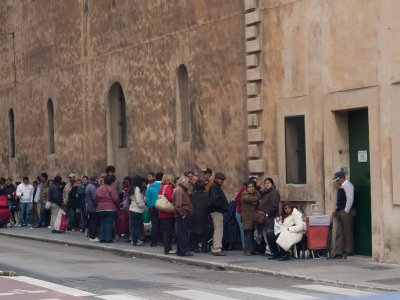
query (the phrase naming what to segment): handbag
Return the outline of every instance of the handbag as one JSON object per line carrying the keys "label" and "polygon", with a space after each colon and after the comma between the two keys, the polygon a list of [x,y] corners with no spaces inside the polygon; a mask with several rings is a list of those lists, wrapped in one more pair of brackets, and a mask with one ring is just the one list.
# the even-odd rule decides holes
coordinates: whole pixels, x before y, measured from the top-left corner
{"label": "handbag", "polygon": [[258,224],[264,224],[265,222],[266,216],[264,211],[256,210],[254,213],[253,217],[253,221]]}
{"label": "handbag", "polygon": [[175,210],[174,205],[170,202],[168,200],[165,196],[165,192],[167,185],[166,185],[163,190],[163,192],[160,196],[159,194],[156,202],[155,205],[155,206],[158,210],[169,213],[173,213]]}

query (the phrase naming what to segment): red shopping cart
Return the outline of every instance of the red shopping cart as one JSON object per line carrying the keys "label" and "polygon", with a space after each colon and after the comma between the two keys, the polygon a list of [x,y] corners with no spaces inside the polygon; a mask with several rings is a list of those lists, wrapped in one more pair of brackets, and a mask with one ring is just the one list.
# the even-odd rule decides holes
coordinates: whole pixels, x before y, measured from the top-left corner
{"label": "red shopping cart", "polygon": [[310,251],[313,258],[316,258],[315,252],[317,252],[319,258],[320,257],[325,255],[329,258],[328,243],[328,238],[330,229],[331,219],[329,215],[312,215],[307,217],[306,218],[306,222],[307,228],[306,232],[307,236],[307,247]]}

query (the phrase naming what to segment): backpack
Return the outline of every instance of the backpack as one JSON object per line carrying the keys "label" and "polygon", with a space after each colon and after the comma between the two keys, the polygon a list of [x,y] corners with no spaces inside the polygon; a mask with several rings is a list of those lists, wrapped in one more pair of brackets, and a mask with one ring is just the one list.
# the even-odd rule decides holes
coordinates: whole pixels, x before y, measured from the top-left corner
{"label": "backpack", "polygon": [[238,250],[242,249],[241,235],[239,226],[236,220],[236,211],[237,201],[231,201],[228,206],[228,209],[226,213],[224,213],[223,232],[223,236],[222,245],[223,250]]}

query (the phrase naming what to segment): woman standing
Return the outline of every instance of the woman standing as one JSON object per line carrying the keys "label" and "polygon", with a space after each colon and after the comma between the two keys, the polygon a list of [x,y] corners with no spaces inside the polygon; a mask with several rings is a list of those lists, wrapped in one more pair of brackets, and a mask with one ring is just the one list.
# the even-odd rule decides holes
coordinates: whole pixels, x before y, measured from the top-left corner
{"label": "woman standing", "polygon": [[129,189],[129,197],[130,203],[129,208],[131,219],[131,243],[135,246],[142,246],[144,242],[139,239],[139,234],[143,223],[142,216],[144,210],[145,204],[144,198],[143,179],[141,176],[137,175],[133,178],[131,186]]}
{"label": "woman standing", "polygon": [[[172,249],[172,244],[173,232],[175,221],[175,217],[174,213],[170,213],[159,210],[159,217],[161,229],[164,248],[164,254],[174,254],[177,252]],[[165,174],[162,178],[162,184],[159,190],[158,195],[164,194],[168,201],[172,202],[173,189],[172,182],[172,176],[169,174]]]}
{"label": "woman standing", "polygon": [[264,224],[259,224],[258,227],[259,232],[262,232],[266,244],[267,242],[267,234],[274,231],[274,221],[277,216],[279,211],[280,197],[279,191],[277,190],[272,178],[266,178],[264,181],[264,189],[261,193],[261,198],[259,202],[258,209],[259,211],[263,211],[266,215]]}
{"label": "woman standing", "polygon": [[49,187],[48,192],[48,200],[51,204],[51,219],[50,224],[52,231],[52,233],[58,233],[59,231],[54,228],[55,221],[57,217],[58,213],[61,208],[63,204],[63,185],[61,181],[63,179],[59,176],[55,176],[53,182]]}
{"label": "woman standing", "polygon": [[205,182],[202,180],[198,180],[194,186],[194,191],[192,195],[193,214],[191,220],[191,241],[192,249],[195,253],[199,253],[199,242],[201,242],[201,249],[202,253],[207,253],[208,251],[207,243],[210,231],[210,220],[208,212],[208,194],[205,189]]}
{"label": "woman standing", "polygon": [[78,225],[78,218],[77,211],[80,207],[78,191],[79,188],[82,183],[81,179],[79,179],[74,182],[73,186],[68,194],[68,203],[67,201],[68,208],[70,212],[70,218],[67,231],[68,230],[69,231],[74,230],[72,231],[77,231],[79,230]]}
{"label": "woman standing", "polygon": [[[277,259],[281,261],[290,260],[290,254],[289,249],[295,244],[301,241],[303,234],[304,225],[303,224],[302,215],[297,209],[293,207],[292,203],[288,202],[284,202],[283,207],[282,216],[276,218],[276,221],[281,224],[280,228],[280,232],[270,232],[267,234],[268,242],[270,248],[274,255],[269,259]],[[280,250],[278,250],[277,243],[280,247]]]}
{"label": "woman standing", "polygon": [[96,190],[96,197],[98,205],[97,209],[98,209],[101,224],[100,227],[100,242],[111,243],[112,241],[113,223],[116,217],[116,213],[119,208],[120,203],[119,201],[119,197],[117,193],[112,185],[115,180],[114,176],[107,175],[104,179],[104,183]]}
{"label": "woman standing", "polygon": [[242,216],[243,229],[244,233],[244,250],[246,256],[252,255],[255,248],[254,237],[254,229],[255,225],[253,220],[255,211],[260,198],[260,193],[256,190],[254,181],[250,181],[246,183],[246,191],[243,192],[241,196]]}

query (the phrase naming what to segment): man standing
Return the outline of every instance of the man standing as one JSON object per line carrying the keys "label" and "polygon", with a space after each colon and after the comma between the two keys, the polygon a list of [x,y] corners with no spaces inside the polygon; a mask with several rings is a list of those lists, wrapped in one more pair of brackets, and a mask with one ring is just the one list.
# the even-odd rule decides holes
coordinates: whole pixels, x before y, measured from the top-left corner
{"label": "man standing", "polygon": [[19,184],[16,191],[16,196],[20,198],[19,211],[19,224],[16,226],[27,226],[30,222],[30,210],[32,206],[33,188],[33,187],[29,182],[29,178],[25,176],[24,178],[23,176],[23,183]]}
{"label": "man standing", "polygon": [[214,225],[213,244],[212,254],[216,256],[226,256],[226,253],[222,251],[223,225],[223,215],[228,209],[228,202],[226,197],[222,189],[222,185],[223,185],[226,178],[223,173],[217,172],[215,175],[215,179],[213,183],[210,187],[209,194],[208,208]]}
{"label": "man standing", "polygon": [[210,189],[210,188],[214,181],[214,178],[212,176],[212,170],[210,168],[206,168],[202,170],[201,171],[203,175],[203,179],[205,183],[205,189],[208,193]]}
{"label": "man standing", "polygon": [[335,248],[334,255],[330,258],[335,259],[347,258],[348,255],[352,255],[354,251],[353,229],[355,213],[354,204],[354,186],[347,180],[344,172],[336,172],[333,178],[338,187],[336,206],[333,212],[333,216],[336,217],[336,225]]}
{"label": "man standing", "polygon": [[9,207],[11,212],[11,218],[15,226],[17,223],[15,217],[15,212],[16,206],[15,204],[14,193],[16,190],[16,186],[12,183],[12,179],[10,178],[8,178],[5,183],[5,184],[4,188],[7,194]]}
{"label": "man standing", "polygon": [[75,180],[76,175],[74,173],[70,173],[68,177],[69,179],[69,181],[65,186],[63,190],[63,206],[65,210],[68,224],[70,224],[70,209],[68,206],[68,199],[69,193],[75,183],[76,179]]}
{"label": "man standing", "polygon": [[158,192],[161,186],[161,181],[164,173],[159,172],[155,175],[152,171],[147,176],[149,183],[148,187],[146,191],[146,204],[149,209],[149,213],[151,218],[151,222],[152,226],[151,231],[151,247],[157,246],[158,238],[158,225],[159,215],[158,210],[154,207],[158,197]]}

